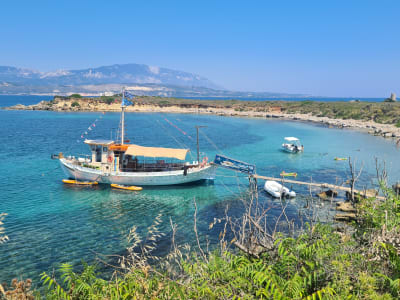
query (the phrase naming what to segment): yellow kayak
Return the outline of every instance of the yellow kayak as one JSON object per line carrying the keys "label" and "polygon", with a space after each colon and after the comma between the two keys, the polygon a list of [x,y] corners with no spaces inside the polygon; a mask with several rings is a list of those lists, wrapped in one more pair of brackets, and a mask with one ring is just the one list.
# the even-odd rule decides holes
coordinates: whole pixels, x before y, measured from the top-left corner
{"label": "yellow kayak", "polygon": [[347,160],[347,158],[343,158],[335,157],[334,160],[339,161],[343,161]]}
{"label": "yellow kayak", "polygon": [[297,173],[293,172],[286,173],[285,171],[282,171],[280,174],[281,177],[297,177]]}
{"label": "yellow kayak", "polygon": [[128,186],[116,184],[111,184],[111,187],[121,189],[134,191],[138,191],[142,190],[142,187],[134,186]]}
{"label": "yellow kayak", "polygon": [[95,181],[93,182],[85,181],[83,182],[75,180],[63,179],[62,182],[68,184],[85,185],[96,185],[99,183]]}

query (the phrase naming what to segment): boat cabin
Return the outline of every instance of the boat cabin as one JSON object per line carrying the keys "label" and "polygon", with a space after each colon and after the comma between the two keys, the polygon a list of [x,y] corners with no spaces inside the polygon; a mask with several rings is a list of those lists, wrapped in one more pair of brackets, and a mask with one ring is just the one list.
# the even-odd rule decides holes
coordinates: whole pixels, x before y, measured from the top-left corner
{"label": "boat cabin", "polygon": [[189,163],[184,161],[189,150],[190,149],[159,148],[161,147],[147,147],[131,144],[117,144],[111,140],[85,140],[85,143],[89,145],[91,152],[91,161],[88,166],[107,172],[113,171],[118,172],[155,172],[173,170],[184,170],[190,167],[198,166],[198,162]]}
{"label": "boat cabin", "polygon": [[113,152],[110,150],[110,146],[114,144],[114,141],[110,140],[85,140],[84,143],[88,144],[90,148],[92,154],[91,155],[91,161],[90,166],[96,168],[102,169],[104,171],[110,171],[110,163],[112,163]]}

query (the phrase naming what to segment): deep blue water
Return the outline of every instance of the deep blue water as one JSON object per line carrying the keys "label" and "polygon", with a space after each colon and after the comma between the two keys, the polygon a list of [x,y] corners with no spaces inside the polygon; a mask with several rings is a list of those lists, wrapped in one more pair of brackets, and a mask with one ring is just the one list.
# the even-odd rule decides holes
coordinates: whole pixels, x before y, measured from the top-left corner
{"label": "deep blue water", "polygon": [[18,104],[29,105],[36,104],[43,100],[47,101],[53,99],[53,96],[24,96],[16,95],[8,96],[0,95],[0,107],[4,107],[11,106]]}
{"label": "deep blue water", "polygon": [[[126,246],[125,238],[130,228],[135,225],[142,233],[160,212],[163,216],[162,230],[166,235],[161,244],[160,254],[168,250],[170,234],[169,217],[178,225],[177,243],[193,243],[193,228],[194,198],[197,202],[199,230],[202,237],[207,236],[212,243],[217,240],[218,228],[208,231],[208,225],[214,218],[223,216],[226,205],[230,205],[230,214],[239,215],[242,211],[241,198],[248,187],[248,179],[231,171],[219,170],[214,183],[157,188],[148,188],[136,193],[111,190],[107,185],[91,188],[65,186],[61,181],[64,177],[57,161],[49,159],[51,154],[62,152],[69,154],[89,154],[87,147],[79,137],[98,117],[100,113],[67,113],[40,111],[0,111],[0,212],[8,212],[5,222],[6,232],[10,239],[7,243],[0,245],[0,282],[8,281],[15,277],[31,277],[38,283],[41,271],[50,271],[64,261],[78,265],[82,259],[94,263],[94,252],[105,254],[122,254]],[[144,114],[130,113],[126,115],[126,135],[132,142],[149,146],[177,147],[185,145],[191,148],[195,158],[195,125],[207,125],[202,131],[212,142],[200,135],[201,150],[211,158],[217,153],[255,164],[259,174],[277,177],[282,170],[299,173],[298,179],[334,183],[343,181],[348,178],[347,163],[333,160],[333,158],[351,156],[357,159],[357,166],[364,162],[364,171],[360,183],[370,186],[375,173],[374,157],[385,158],[392,183],[400,178],[399,152],[393,141],[350,130],[332,129],[308,123],[274,120],[224,117],[216,116],[150,113]],[[93,138],[110,138],[110,129],[118,127],[119,113],[106,113],[88,137]],[[296,156],[279,151],[283,136],[297,136],[305,146],[305,152]],[[297,219],[298,209],[303,209],[308,192],[306,188],[293,186],[300,196],[289,202],[288,215]],[[165,118],[191,135],[194,139],[189,139],[167,123]],[[277,204],[264,193],[260,191],[260,199],[266,205]],[[326,208],[321,213],[322,217],[333,215],[333,210]],[[261,190],[263,182],[258,182]]]}

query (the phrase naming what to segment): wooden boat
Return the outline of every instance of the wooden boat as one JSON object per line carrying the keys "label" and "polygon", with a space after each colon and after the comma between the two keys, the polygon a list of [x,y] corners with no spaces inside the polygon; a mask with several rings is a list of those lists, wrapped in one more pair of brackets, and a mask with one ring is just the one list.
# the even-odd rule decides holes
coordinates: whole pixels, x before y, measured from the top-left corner
{"label": "wooden boat", "polygon": [[264,190],[274,197],[276,198],[291,197],[295,197],[296,195],[296,193],[295,192],[290,190],[279,183],[275,181],[269,181],[269,180],[265,182],[264,186]]}
{"label": "wooden boat", "polygon": [[280,174],[281,177],[297,177],[297,173],[295,172],[290,172],[286,173],[285,171],[282,171]]}
{"label": "wooden boat", "polygon": [[116,184],[111,184],[111,187],[119,189],[134,191],[139,191],[143,189],[142,187],[134,186],[128,186]]}
{"label": "wooden boat", "polygon": [[199,146],[197,143],[197,161],[185,161],[189,149],[180,149],[156,147],[147,147],[126,143],[124,123],[124,112],[126,107],[132,103],[124,99],[129,96],[127,92],[123,90],[122,95],[120,130],[121,134],[118,141],[110,140],[86,140],[83,142],[90,147],[91,153],[87,158],[59,155],[53,157],[59,160],[60,164],[66,176],[82,181],[97,181],[101,183],[112,184],[117,184],[125,186],[147,186],[170,185],[181,184],[206,180],[213,180],[215,176],[215,166],[208,161],[207,157],[200,157]]}
{"label": "wooden boat", "polygon": [[96,185],[99,183],[96,181],[80,181],[67,179],[63,179],[62,182],[66,184],[84,185]]}

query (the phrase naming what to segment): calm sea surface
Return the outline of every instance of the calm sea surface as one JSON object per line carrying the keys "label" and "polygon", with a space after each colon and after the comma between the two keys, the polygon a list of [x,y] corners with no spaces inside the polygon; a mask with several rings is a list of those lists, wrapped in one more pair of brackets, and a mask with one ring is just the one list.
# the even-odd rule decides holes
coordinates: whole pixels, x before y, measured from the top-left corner
{"label": "calm sea surface", "polygon": [[[0,111],[0,212],[8,213],[5,222],[6,233],[10,239],[7,243],[0,245],[0,282],[8,281],[15,277],[24,278],[31,277],[38,283],[41,271],[50,272],[62,262],[69,262],[78,265],[82,259],[90,263],[95,261],[95,253],[108,254],[123,254],[126,247],[125,237],[132,226],[136,226],[142,234],[158,214],[162,214],[161,230],[167,235],[161,241],[160,254],[168,250],[171,232],[169,224],[169,217],[178,225],[177,243],[193,243],[193,228],[194,198],[197,202],[199,230],[203,237],[207,235],[211,242],[216,242],[219,228],[208,230],[208,224],[216,217],[222,217],[228,204],[232,215],[239,215],[242,211],[241,198],[248,189],[248,179],[231,171],[219,170],[214,183],[157,188],[146,188],[136,193],[112,190],[104,184],[94,188],[77,188],[62,184],[63,174],[56,160],[50,160],[51,154],[62,152],[69,154],[89,154],[88,147],[82,143],[81,135],[98,118],[97,127],[88,134],[88,138],[110,138],[110,131],[119,125],[119,113],[107,113],[101,118],[99,113],[67,113],[36,111]],[[148,146],[180,147],[186,146],[193,150],[191,154],[195,158],[195,125],[206,125],[200,136],[201,150],[212,159],[217,152],[256,165],[258,174],[277,177],[282,170],[299,173],[298,179],[334,183],[348,179],[347,162],[334,161],[334,157],[355,157],[358,166],[365,164],[361,183],[370,187],[375,173],[374,157],[385,159],[391,182],[400,179],[399,153],[393,141],[350,130],[333,129],[306,123],[270,120],[197,115],[148,113],[144,114],[130,113],[125,115],[127,136],[132,142]],[[297,155],[286,154],[279,150],[284,136],[297,136],[305,146],[305,153]],[[288,216],[297,219],[299,209],[303,209],[308,193],[306,188],[294,186],[299,195],[295,200],[291,200],[288,207]],[[0,96],[0,103],[21,102],[25,104],[39,102],[43,97],[26,97],[17,101],[12,97]],[[259,183],[261,201],[267,205],[277,205],[276,201],[268,197],[262,190],[263,181]],[[329,218],[335,212],[326,204],[320,217]],[[169,122],[188,133],[192,138],[187,137],[174,127]],[[100,266],[102,271],[108,271]]]}

